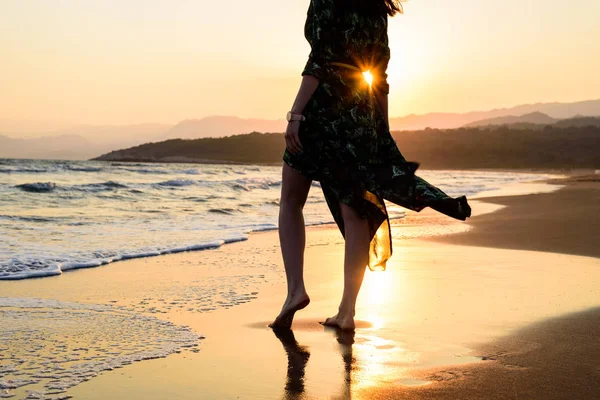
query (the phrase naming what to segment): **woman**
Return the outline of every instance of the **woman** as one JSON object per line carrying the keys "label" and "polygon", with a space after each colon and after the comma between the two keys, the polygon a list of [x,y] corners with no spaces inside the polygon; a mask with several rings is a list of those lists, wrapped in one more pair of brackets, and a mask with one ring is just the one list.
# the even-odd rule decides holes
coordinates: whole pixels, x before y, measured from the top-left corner
{"label": "woman", "polygon": [[387,18],[402,11],[398,0],[311,0],[305,27],[305,36],[311,46],[311,53],[302,74],[303,79],[292,109],[288,114],[280,206],[279,233],[287,280],[288,294],[280,314],[270,326],[274,328],[290,328],[295,312],[310,304],[303,278],[303,258],[305,242],[305,230],[302,212],[312,181],[319,181],[332,215],[345,239],[344,290],[338,313],[323,324],[353,331],[356,301],[367,266],[373,270],[384,270],[386,262],[392,254],[390,229],[384,199],[415,211],[430,207],[453,218],[464,220],[472,214],[465,196],[453,198],[414,174],[419,163],[407,162],[397,147],[389,131],[387,67],[390,56],[387,31]]}

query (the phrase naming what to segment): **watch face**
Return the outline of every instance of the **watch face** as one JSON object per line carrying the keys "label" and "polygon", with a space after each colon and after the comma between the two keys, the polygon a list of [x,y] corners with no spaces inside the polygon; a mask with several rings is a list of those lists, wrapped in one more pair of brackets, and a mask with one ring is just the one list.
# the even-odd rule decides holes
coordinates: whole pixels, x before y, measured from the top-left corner
{"label": "watch face", "polygon": [[289,111],[286,116],[286,118],[288,122],[291,121],[292,115],[291,111],[290,113]]}

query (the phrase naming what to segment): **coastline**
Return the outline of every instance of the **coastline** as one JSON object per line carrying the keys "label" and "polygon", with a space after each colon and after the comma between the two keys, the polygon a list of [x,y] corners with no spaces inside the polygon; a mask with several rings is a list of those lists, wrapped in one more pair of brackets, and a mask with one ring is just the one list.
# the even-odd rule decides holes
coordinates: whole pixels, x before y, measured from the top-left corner
{"label": "coastline", "polygon": [[[68,248],[37,248],[34,244],[27,249],[38,253],[39,260],[22,260],[17,258],[0,272],[0,280],[14,280],[45,277],[59,275],[66,271],[104,266],[112,263],[135,258],[142,258],[182,252],[210,249],[241,240],[247,240],[249,233],[258,231],[276,229],[276,216],[270,215],[269,221],[256,223],[251,227],[243,227],[228,234],[198,236],[184,229],[173,243],[165,246],[161,240],[146,240],[147,246],[122,247],[114,244],[109,244],[104,248],[82,249],[89,252],[76,257]],[[494,194],[516,195],[523,192],[527,193],[546,192],[554,188],[546,184],[528,181],[537,177],[563,176],[555,173],[521,173],[517,171],[504,171],[509,175],[505,176],[500,171],[499,175],[489,174],[487,170],[458,171],[454,172],[446,170],[441,173],[453,181],[460,181],[460,176],[465,175],[474,181],[483,180],[488,182],[481,186],[465,187],[467,196],[474,200]],[[107,197],[100,192],[119,190],[131,201],[139,203],[141,198],[135,194],[140,192],[135,185],[141,185],[146,190],[149,183],[145,182],[129,184],[121,183],[120,176],[102,177],[107,182],[81,185],[65,183],[56,185],[52,183],[52,193],[55,186],[62,195],[66,191],[81,191],[92,196],[98,191],[97,197],[102,203]],[[414,226],[421,225],[422,229],[413,229],[411,237],[440,235],[466,230],[458,224],[453,225],[440,219],[433,221],[427,218],[414,218]],[[237,204],[228,200],[235,200],[235,197],[227,197],[228,205],[223,208],[211,209],[207,212],[233,213],[239,216],[244,214],[248,207],[261,205],[247,202]],[[157,187],[175,190],[180,187],[194,186],[194,180],[180,178],[174,172],[170,180],[163,180],[152,185]],[[398,206],[390,205],[390,220],[396,220],[407,212]],[[322,212],[325,217],[307,221],[308,225],[334,223],[327,216],[329,211],[325,208]],[[102,167],[94,165],[85,167],[70,167],[66,170],[92,172],[102,171]],[[93,233],[81,228],[80,236],[88,238],[88,243],[96,243],[100,239]],[[211,193],[197,193],[188,199],[194,202],[208,201],[201,197],[214,198]],[[146,212],[159,213],[173,205],[166,190],[159,196],[166,196],[169,204],[162,208],[145,210]],[[7,220],[17,220],[21,217],[17,208],[6,212],[11,215],[0,216]],[[240,179],[240,184],[233,185],[233,191],[246,190],[244,179]],[[436,170],[423,170],[423,177],[430,179]],[[13,186],[50,186],[50,184],[30,183]],[[189,213],[193,208],[183,204],[174,204]],[[15,247],[18,240],[19,227],[8,226],[8,229],[16,229]],[[183,169],[184,175],[199,173],[192,169]],[[270,188],[277,186],[277,180],[268,182]],[[86,226],[75,217],[74,225]],[[22,219],[27,223],[36,222],[26,216]],[[456,187],[450,185],[448,189],[457,193]],[[36,229],[39,227],[27,225],[27,229]],[[190,168],[188,163],[177,168]],[[62,234],[58,228],[51,233]],[[277,201],[268,201],[269,205],[277,204]],[[279,193],[270,193],[271,199]],[[78,206],[75,202],[68,207]],[[139,172],[148,173],[145,168]],[[146,218],[142,213],[138,218]],[[399,225],[407,225],[405,220]],[[42,192],[42,190],[37,190],[33,193]],[[468,193],[479,193],[474,196]],[[28,201],[36,201],[32,197]],[[430,222],[438,222],[437,226]],[[131,218],[130,214],[123,217]],[[439,230],[431,229],[436,226]],[[259,185],[258,189],[265,189]],[[56,259],[63,259],[59,263]],[[210,168],[219,166],[215,164]],[[121,220],[115,216],[116,221]],[[150,190],[155,189],[151,185]],[[500,181],[497,185],[496,180]]]}
{"label": "coastline", "polygon": [[255,162],[251,163],[247,162],[241,162],[230,160],[206,159],[197,159],[192,157],[178,156],[166,157],[159,159],[139,157],[141,158],[117,158],[113,159],[107,158],[98,157],[87,160],[87,161],[104,162],[134,163],[155,163],[186,164],[196,164],[233,165],[254,165],[277,166],[277,163],[267,163]]}
{"label": "coastline", "polygon": [[[589,188],[569,184],[553,193],[512,197],[505,209],[473,217],[472,231],[439,238],[395,239],[395,252],[387,272],[367,275],[358,310],[358,328],[355,337],[338,336],[317,323],[334,312],[341,288],[342,238],[333,225],[308,228],[307,263],[307,283],[312,299],[311,307],[297,315],[293,336],[276,337],[266,326],[281,305],[285,290],[276,232],[251,233],[251,239],[212,250],[125,261],[120,265],[72,272],[62,277],[0,283],[0,291],[8,297],[36,297],[95,304],[116,304],[193,328],[196,333],[205,335],[197,354],[185,351],[165,358],[135,363],[117,371],[106,372],[67,391],[76,398],[94,399],[251,398],[319,398],[335,396],[342,398],[428,398],[469,399],[514,397],[513,389],[527,398],[587,398],[600,388],[594,381],[579,385],[599,362],[594,342],[596,313],[581,311],[600,305],[594,289],[600,284],[600,261],[595,258],[517,249],[519,245],[527,247],[530,231],[510,231],[513,251],[476,245],[482,234],[479,220],[498,228],[506,223],[508,209],[525,221],[532,214],[517,212],[523,206],[535,208],[541,215],[553,213],[552,201],[543,200],[577,193],[580,222],[590,218],[588,212],[599,184],[594,180]],[[215,273],[222,277],[218,290],[225,295],[244,284],[244,290],[208,311],[188,311],[199,292],[186,292],[204,280],[214,279]],[[577,325],[577,343],[567,342],[578,350],[571,354],[552,339],[558,329],[566,340]],[[559,354],[566,369],[558,370],[548,363],[558,360],[543,354]],[[579,225],[580,239],[591,249],[594,244]],[[463,234],[460,245],[442,242]],[[564,391],[550,391],[561,373],[560,384]],[[483,206],[499,198],[480,198],[476,201]],[[558,213],[556,217],[568,224],[569,214]],[[540,322],[552,318],[567,318],[566,322]],[[256,279],[238,278],[251,270]],[[580,365],[581,355],[587,354],[588,360]],[[160,306],[165,313],[148,311]],[[568,390],[574,397],[560,397]],[[422,215],[435,218],[427,209]],[[565,247],[576,243],[565,240]],[[574,231],[559,231],[568,236]]]}
{"label": "coastline", "polygon": [[[245,162],[229,160],[209,159],[196,158],[183,156],[166,157],[161,159],[147,158],[136,158],[110,159],[100,156],[86,160],[87,161],[112,163],[110,162],[127,163],[147,163],[188,164],[225,165],[229,164],[234,165],[248,165],[271,166],[276,167],[281,166],[281,162]],[[568,167],[558,168],[534,167],[510,168],[485,167],[477,168],[453,168],[429,167],[423,170],[440,171],[450,171],[454,170],[459,171],[508,172],[536,173],[541,174],[554,174],[577,175],[593,174],[598,169],[576,167],[572,168]]]}

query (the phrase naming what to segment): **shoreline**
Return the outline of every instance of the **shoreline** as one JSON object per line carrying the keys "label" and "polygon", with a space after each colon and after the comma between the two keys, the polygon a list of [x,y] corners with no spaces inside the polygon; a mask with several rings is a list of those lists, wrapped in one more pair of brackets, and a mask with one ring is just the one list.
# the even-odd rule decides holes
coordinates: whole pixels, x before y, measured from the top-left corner
{"label": "shoreline", "polygon": [[[248,240],[251,235],[265,231],[277,230],[277,227],[269,227],[240,233],[241,236],[227,239],[217,239],[207,242],[157,250],[123,254],[111,258],[97,259],[76,263],[69,262],[65,263],[57,263],[45,269],[26,271],[16,274],[0,274],[0,281],[11,281],[27,279],[38,279],[61,275],[65,272],[83,269],[95,268],[133,259],[147,258],[179,253],[211,250],[227,244]],[[521,196],[520,189],[533,195],[548,189],[541,186],[550,183],[560,185],[564,178],[572,175],[563,175],[563,178],[548,180],[544,177],[530,182],[514,184],[517,193],[507,193],[508,197]],[[307,229],[324,228],[336,229],[334,221],[306,225]],[[453,230],[430,233],[423,235],[416,234],[415,237],[447,236],[459,231]],[[473,196],[473,201],[483,201],[495,195],[484,192],[482,194]],[[558,170],[553,171],[533,171],[527,172],[542,175],[557,174]],[[429,221],[417,218],[409,218],[410,221],[418,224],[427,225]],[[390,218],[392,224],[407,218],[407,214],[403,216]],[[427,216],[430,210],[426,210],[417,214],[405,209],[405,211],[414,215],[423,215]],[[493,212],[496,210],[489,207],[483,213]],[[514,170],[509,171],[496,170],[492,172],[515,172]],[[493,170],[480,170],[484,172]],[[471,170],[476,172],[479,170]],[[434,217],[433,222],[436,222]]]}
{"label": "shoreline", "polygon": [[[175,159],[169,158],[163,160],[147,159],[119,159],[111,160],[96,158],[81,160],[69,160],[73,161],[108,162],[127,163],[148,163],[155,164],[164,163],[169,164],[212,165],[224,165],[228,164],[237,165],[248,165],[271,166],[276,167],[281,166],[281,162],[267,162],[263,163],[259,162],[242,162],[227,160],[197,159],[185,157]],[[480,168],[454,168],[450,167],[444,168],[427,168],[421,167],[417,170],[428,171],[473,171],[496,172],[516,172],[550,174],[592,174],[600,170],[593,168],[569,167],[558,168],[536,167],[510,168],[497,168],[493,167],[489,168],[484,167]]]}

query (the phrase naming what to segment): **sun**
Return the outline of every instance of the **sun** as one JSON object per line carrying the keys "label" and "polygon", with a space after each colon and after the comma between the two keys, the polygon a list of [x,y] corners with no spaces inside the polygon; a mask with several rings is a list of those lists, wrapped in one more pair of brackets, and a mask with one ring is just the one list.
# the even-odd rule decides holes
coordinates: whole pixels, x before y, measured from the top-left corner
{"label": "sun", "polygon": [[370,71],[366,71],[362,73],[364,74],[363,75],[365,80],[369,85],[370,86],[372,86],[373,81],[373,77]]}

